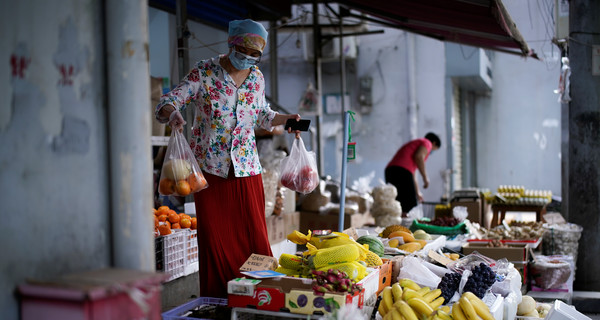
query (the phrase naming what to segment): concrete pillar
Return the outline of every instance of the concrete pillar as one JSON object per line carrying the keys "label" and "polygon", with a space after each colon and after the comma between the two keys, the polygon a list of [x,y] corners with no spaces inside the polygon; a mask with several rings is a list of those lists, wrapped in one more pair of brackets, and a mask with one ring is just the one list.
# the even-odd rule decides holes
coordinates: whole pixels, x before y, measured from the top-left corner
{"label": "concrete pillar", "polygon": [[600,45],[600,1],[592,0],[570,1],[569,51],[568,55],[572,72],[570,85],[571,99],[568,115],[569,144],[568,161],[569,181],[562,181],[569,184],[568,191],[568,209],[567,213],[568,221],[583,226],[584,229],[580,240],[575,283],[575,290],[584,291],[600,291],[600,273],[598,269],[600,262],[600,256],[597,251],[600,246],[600,75],[592,75],[592,45]]}
{"label": "concrete pillar", "polygon": [[153,221],[151,216],[152,200],[152,162],[150,138],[151,132],[150,85],[148,47],[148,3],[143,0],[132,1],[106,0],[105,5],[105,14],[107,86],[108,96],[107,100],[108,116],[110,178],[112,238],[112,266],[147,271],[155,271],[155,265],[153,232]]}

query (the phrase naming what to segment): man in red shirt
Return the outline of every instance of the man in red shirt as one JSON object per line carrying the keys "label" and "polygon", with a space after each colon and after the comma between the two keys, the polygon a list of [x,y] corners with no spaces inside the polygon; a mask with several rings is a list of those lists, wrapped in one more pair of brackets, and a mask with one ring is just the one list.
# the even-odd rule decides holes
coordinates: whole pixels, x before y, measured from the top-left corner
{"label": "man in red shirt", "polygon": [[396,153],[385,169],[385,180],[396,187],[398,192],[396,198],[401,204],[404,217],[413,207],[417,206],[417,201],[422,202],[423,198],[418,186],[415,171],[418,169],[423,179],[423,188],[427,189],[429,182],[425,166],[425,162],[430,154],[434,151],[439,149],[441,145],[441,141],[437,135],[431,132],[426,134],[424,138],[415,139],[402,146]]}

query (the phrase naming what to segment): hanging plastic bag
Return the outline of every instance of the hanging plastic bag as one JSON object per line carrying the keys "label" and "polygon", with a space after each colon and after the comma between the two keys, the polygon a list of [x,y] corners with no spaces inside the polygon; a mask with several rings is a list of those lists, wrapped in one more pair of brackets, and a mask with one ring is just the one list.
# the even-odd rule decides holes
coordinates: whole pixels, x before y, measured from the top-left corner
{"label": "hanging plastic bag", "polygon": [[166,196],[170,195],[179,196],[186,196],[204,189],[209,186],[202,173],[195,157],[190,147],[182,133],[178,130],[172,130],[171,136],[167,148],[159,182],[159,194]]}
{"label": "hanging plastic bag", "polygon": [[281,180],[282,185],[294,191],[307,194],[313,191],[319,184],[319,178],[316,161],[316,154],[312,151],[307,151],[304,145],[303,141],[300,137],[294,140],[290,154],[285,158],[281,160]]}

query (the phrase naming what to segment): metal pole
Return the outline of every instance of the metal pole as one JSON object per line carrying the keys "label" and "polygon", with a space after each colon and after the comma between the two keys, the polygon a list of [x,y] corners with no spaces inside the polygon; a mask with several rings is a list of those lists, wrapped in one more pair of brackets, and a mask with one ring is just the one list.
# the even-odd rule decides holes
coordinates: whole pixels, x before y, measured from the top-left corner
{"label": "metal pole", "polygon": [[270,72],[271,76],[271,82],[270,80],[271,88],[271,97],[275,102],[279,102],[278,99],[278,68],[277,59],[278,55],[277,46],[277,24],[275,20],[270,22],[269,41]]}
{"label": "metal pole", "polygon": [[[338,231],[341,232],[344,230],[345,204],[345,196],[347,168],[348,143],[343,143],[342,166],[341,180],[340,191],[340,206],[338,222]],[[348,141],[349,137],[349,133],[348,131],[350,115],[347,111],[344,116],[344,142]]]}
{"label": "metal pole", "polygon": [[[321,37],[318,18],[318,0],[313,0],[312,6],[313,12],[313,49],[314,65],[315,85],[318,95],[318,99],[321,99],[321,59],[320,61],[321,53]],[[316,132],[317,148],[316,152],[317,154],[317,160],[318,170],[323,176],[324,163],[321,136],[321,114],[322,110],[318,110],[315,120],[317,128]]]}
{"label": "metal pole", "polygon": [[[338,37],[339,45],[339,50],[340,56],[339,60],[340,64],[340,73],[341,107],[341,112],[343,122],[346,116],[346,112],[345,99],[344,100],[346,89],[345,66],[345,60],[343,52],[344,47],[343,44],[344,37],[343,32],[343,19],[341,15],[339,17],[339,39]],[[346,139],[343,143],[347,143]]]}
{"label": "metal pole", "polygon": [[105,31],[107,80],[106,80],[108,95],[107,100],[109,136],[110,188],[111,199],[112,263],[114,267],[148,271],[155,271],[154,243],[152,232],[153,222],[149,214],[153,205],[152,200],[152,171],[151,138],[150,87],[149,58],[147,53],[148,39],[148,8],[147,1],[140,0],[134,1],[106,0],[105,5]]}
{"label": "metal pole", "polygon": [[[189,71],[189,61],[187,19],[187,0],[176,0],[176,21],[177,39],[178,71],[180,81]],[[193,108],[186,108],[182,115],[187,123],[186,128],[184,131],[184,136],[189,139],[191,135],[193,114]],[[193,199],[193,196],[189,196],[188,199]]]}

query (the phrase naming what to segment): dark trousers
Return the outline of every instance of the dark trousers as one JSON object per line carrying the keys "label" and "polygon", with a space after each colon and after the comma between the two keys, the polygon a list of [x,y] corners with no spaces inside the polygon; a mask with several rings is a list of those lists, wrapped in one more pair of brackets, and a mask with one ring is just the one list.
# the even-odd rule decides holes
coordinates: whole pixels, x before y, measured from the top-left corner
{"label": "dark trousers", "polygon": [[397,195],[396,199],[401,203],[403,213],[408,213],[413,207],[417,206],[417,196],[414,183],[414,177],[411,172],[404,168],[395,166],[385,168],[385,182],[394,185],[397,189]]}

